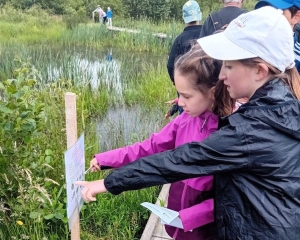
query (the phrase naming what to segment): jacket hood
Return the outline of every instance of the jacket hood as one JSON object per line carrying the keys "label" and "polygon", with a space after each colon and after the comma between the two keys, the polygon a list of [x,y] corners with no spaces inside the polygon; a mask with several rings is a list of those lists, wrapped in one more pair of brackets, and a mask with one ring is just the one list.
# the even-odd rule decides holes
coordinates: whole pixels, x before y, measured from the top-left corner
{"label": "jacket hood", "polygon": [[290,87],[285,84],[281,79],[276,78],[276,79],[270,81],[256,91],[254,95],[250,99],[248,103],[242,105],[237,112],[243,112],[248,115],[256,116],[263,122],[279,130],[300,140],[300,103],[292,93]]}

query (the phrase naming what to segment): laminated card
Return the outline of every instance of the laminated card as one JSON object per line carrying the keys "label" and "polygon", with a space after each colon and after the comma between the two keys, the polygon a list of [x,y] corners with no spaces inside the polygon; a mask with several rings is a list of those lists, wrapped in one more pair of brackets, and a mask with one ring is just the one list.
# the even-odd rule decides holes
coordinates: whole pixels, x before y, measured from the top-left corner
{"label": "laminated card", "polygon": [[179,212],[163,207],[147,202],[145,202],[141,204],[141,205],[148,209],[159,217],[161,218],[161,222],[168,225],[183,229],[183,227],[181,219],[179,217]]}

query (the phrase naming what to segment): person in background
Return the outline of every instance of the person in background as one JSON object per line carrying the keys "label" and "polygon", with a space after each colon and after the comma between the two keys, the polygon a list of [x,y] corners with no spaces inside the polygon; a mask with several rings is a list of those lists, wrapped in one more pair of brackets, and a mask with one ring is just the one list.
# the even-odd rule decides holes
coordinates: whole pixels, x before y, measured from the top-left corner
{"label": "person in background", "polygon": [[238,17],[240,15],[246,12],[247,11],[242,9],[242,4],[244,0],[222,0],[224,7],[219,10],[215,12],[210,13],[206,20],[205,21],[200,32],[200,37],[198,34],[199,38],[211,35],[215,32],[224,28],[234,19]]}
{"label": "person in background", "polygon": [[103,20],[102,23],[105,24],[107,20],[107,16],[105,11],[102,12],[102,16]]}
{"label": "person in background", "polygon": [[[202,15],[199,4],[195,0],[190,0],[185,3],[182,8],[183,18],[185,25],[184,31],[179,35],[175,39],[170,52],[167,65],[168,72],[171,80],[174,85],[174,67],[176,59],[180,56],[187,52],[191,49],[191,45],[193,40],[197,39],[202,26],[199,24],[202,18]],[[176,107],[180,114],[184,110],[180,107]],[[178,111],[172,111],[173,114]]]}
{"label": "person in background", "polygon": [[275,8],[283,10],[283,14],[287,19],[291,26],[294,31],[294,49],[295,61],[295,65],[299,73],[300,73],[300,41],[299,26],[298,24],[300,20],[300,0],[261,0],[256,4],[255,9],[261,8],[261,7],[270,5],[271,6],[275,7]]}
{"label": "person in background", "polygon": [[110,7],[108,7],[107,10],[106,15],[108,23],[108,26],[111,27],[112,27],[112,19],[113,13]]}
{"label": "person in background", "polygon": [[107,59],[107,61],[111,62],[113,59],[112,53],[112,49],[111,48],[108,52]]}
{"label": "person in background", "polygon": [[139,159],[111,172],[105,179],[91,182],[77,182],[76,184],[84,186],[82,190],[82,197],[87,202],[96,201],[95,195],[102,193],[109,192],[116,195],[124,191],[139,189],[157,185],[175,182],[193,177],[214,175],[216,239],[221,240],[228,239],[278,239],[291,240],[300,239],[300,96],[300,77],[295,67],[293,50],[294,46],[292,29],[280,10],[270,7],[264,7],[241,15],[230,23],[224,32],[199,39],[198,43],[209,56],[223,61],[219,79],[224,82],[231,97],[235,99],[246,97],[250,100],[241,106],[237,111],[219,121],[219,130],[213,133],[203,141],[184,144],[174,149]]}
{"label": "person in background", "polygon": [[[113,150],[107,152],[96,154],[90,165],[93,171],[109,167],[118,168],[138,159],[138,158],[173,149],[178,146],[188,142],[197,141],[201,141],[208,137],[212,132],[216,131],[218,124],[218,118],[225,116],[232,112],[233,106],[233,101],[229,96],[223,83],[218,81],[218,77],[221,66],[221,62],[208,58],[198,44],[188,52],[180,57],[175,65],[175,83],[177,91],[180,93],[179,105],[183,107],[185,111],[179,116],[164,127],[160,132],[152,134],[150,138],[142,142],[138,142],[130,146]],[[168,208],[179,212],[185,230],[166,225],[165,227],[168,234],[173,238],[177,240],[213,240],[215,237],[215,228],[213,214],[213,176],[209,176],[202,178],[196,178],[171,184],[168,201]]]}
{"label": "person in background", "polygon": [[94,18],[94,13],[98,13],[99,15],[99,22],[102,23],[103,23],[103,15],[104,11],[103,10],[100,6],[101,5],[97,5],[97,8],[92,12],[93,14],[93,20]]}

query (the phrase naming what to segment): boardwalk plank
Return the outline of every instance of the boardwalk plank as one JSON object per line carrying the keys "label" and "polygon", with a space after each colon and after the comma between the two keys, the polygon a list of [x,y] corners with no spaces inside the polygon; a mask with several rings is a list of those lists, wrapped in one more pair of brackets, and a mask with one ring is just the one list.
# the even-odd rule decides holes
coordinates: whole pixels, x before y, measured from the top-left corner
{"label": "boardwalk plank", "polygon": [[[140,30],[131,29],[125,28],[116,27],[112,26],[114,27],[108,27],[106,28],[112,31],[114,31],[127,32],[136,34],[140,33]],[[153,33],[152,35],[157,37],[163,39],[167,38],[167,35],[164,33]]]}
{"label": "boardwalk plank", "polygon": [[[168,237],[167,239],[171,239],[167,234],[164,229],[163,225],[160,222],[160,218],[156,216],[157,215],[151,213],[146,226],[143,233],[142,238],[141,236],[140,240],[153,240],[154,238],[153,236],[155,232],[156,228],[164,230],[160,232],[155,236],[157,237],[162,235]],[[162,201],[165,203],[167,203],[168,194],[169,192],[170,184],[165,184],[167,185],[164,185],[158,197],[158,200],[156,201],[156,205],[160,205],[160,201]]]}

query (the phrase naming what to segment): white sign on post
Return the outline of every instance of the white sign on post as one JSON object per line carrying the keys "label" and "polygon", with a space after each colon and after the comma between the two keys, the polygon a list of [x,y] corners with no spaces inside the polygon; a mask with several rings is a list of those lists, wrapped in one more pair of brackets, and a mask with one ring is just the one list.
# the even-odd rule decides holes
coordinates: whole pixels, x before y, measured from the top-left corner
{"label": "white sign on post", "polygon": [[67,191],[67,216],[69,220],[69,228],[72,228],[73,224],[76,219],[72,219],[72,214],[73,216],[74,211],[80,211],[83,204],[83,201],[81,197],[81,188],[83,187],[73,184],[76,181],[85,181],[85,165],[84,142],[84,135],[83,133],[76,143],[69,149],[64,153],[65,159],[65,171]]}

